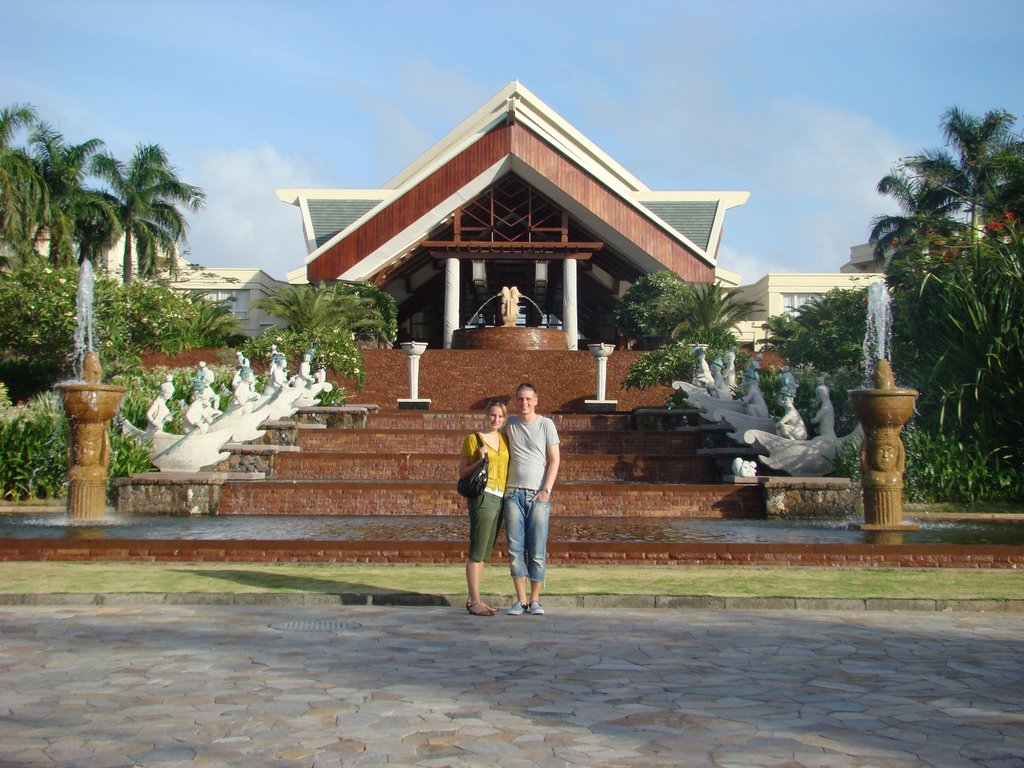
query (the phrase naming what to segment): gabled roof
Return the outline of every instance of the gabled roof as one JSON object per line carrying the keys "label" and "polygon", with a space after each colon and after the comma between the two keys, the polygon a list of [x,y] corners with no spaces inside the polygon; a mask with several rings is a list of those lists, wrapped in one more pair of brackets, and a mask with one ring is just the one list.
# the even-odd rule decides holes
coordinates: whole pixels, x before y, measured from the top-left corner
{"label": "gabled roof", "polygon": [[[713,269],[726,209],[746,203],[749,192],[653,192],[518,82],[514,80],[379,190],[279,189],[278,198],[301,208],[307,244],[307,267],[320,278],[366,279],[404,254],[457,208],[506,173],[516,172],[648,271],[667,267],[679,270],[679,259],[666,254],[681,250]],[[386,235],[366,239],[360,248],[342,246],[345,240],[382,215],[388,219]],[[503,143],[484,138],[510,126],[516,128]],[[403,196],[416,196],[418,205],[395,205]],[[579,195],[582,176],[586,178],[588,200]],[[320,260],[340,248],[347,255]],[[575,187],[565,179],[575,174]]]}

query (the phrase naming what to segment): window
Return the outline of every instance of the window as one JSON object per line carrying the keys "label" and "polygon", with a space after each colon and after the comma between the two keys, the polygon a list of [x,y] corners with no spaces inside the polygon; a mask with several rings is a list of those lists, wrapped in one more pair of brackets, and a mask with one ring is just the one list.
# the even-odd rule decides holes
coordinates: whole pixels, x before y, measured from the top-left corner
{"label": "window", "polygon": [[232,314],[241,319],[248,319],[248,305],[249,295],[248,291],[226,290],[208,291],[205,296],[212,301],[224,301],[231,308]]}
{"label": "window", "polygon": [[783,299],[783,311],[788,315],[793,315],[805,304],[817,298],[821,294],[815,293],[784,293],[782,297]]}

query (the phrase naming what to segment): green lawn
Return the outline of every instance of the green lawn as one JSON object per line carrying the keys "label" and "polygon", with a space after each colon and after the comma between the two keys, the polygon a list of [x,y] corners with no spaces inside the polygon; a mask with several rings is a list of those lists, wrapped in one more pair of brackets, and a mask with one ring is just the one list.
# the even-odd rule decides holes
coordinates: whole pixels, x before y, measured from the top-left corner
{"label": "green lawn", "polygon": [[[1024,572],[1007,569],[917,569],[708,566],[556,566],[549,569],[545,593],[551,595],[644,595],[746,597],[985,599],[1024,599]],[[176,593],[341,593],[374,594],[397,592],[452,595],[465,592],[464,570],[460,565],[187,563],[157,564],[34,562],[0,562],[0,593],[104,593],[153,592]],[[484,594],[504,596],[513,593],[504,564],[486,568],[483,585]]]}

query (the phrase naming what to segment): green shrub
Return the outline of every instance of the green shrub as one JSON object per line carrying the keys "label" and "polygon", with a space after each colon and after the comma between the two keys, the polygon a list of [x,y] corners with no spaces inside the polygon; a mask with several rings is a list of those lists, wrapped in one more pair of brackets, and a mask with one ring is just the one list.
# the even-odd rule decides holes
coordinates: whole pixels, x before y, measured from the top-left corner
{"label": "green shrub", "polygon": [[[1016,501],[1024,498],[1024,472],[1020,467],[1007,462],[996,452],[982,450],[977,443],[965,443],[945,435],[931,435],[912,422],[903,430],[902,437],[906,452],[906,464],[904,476],[904,500],[909,502],[928,503],[948,502],[965,504],[982,501]],[[856,482],[861,481],[860,460],[861,440],[856,440],[846,445],[834,463],[833,476],[849,477]]]}
{"label": "green shrub", "polygon": [[9,409],[0,419],[0,495],[7,500],[20,500],[33,498],[50,499],[62,497],[65,491],[67,438],[68,428],[56,392],[47,392],[31,400],[26,406]]}

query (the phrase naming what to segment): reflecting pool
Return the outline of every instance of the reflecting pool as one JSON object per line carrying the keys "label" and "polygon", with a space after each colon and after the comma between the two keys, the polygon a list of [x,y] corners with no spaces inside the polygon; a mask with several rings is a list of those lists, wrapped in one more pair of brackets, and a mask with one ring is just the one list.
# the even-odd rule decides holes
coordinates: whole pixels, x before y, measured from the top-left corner
{"label": "reflecting pool", "polygon": [[[64,513],[0,515],[0,538],[69,538],[176,540],[223,540],[464,541],[468,535],[467,517],[408,516],[229,516],[218,517],[112,516],[83,524],[71,523]],[[658,518],[551,517],[550,540],[557,542],[587,542],[770,543],[832,544],[886,543],[885,536],[852,527],[854,520],[810,521],[713,520]],[[920,523],[922,529],[900,533],[902,544],[1024,545],[1024,521],[908,521]]]}

